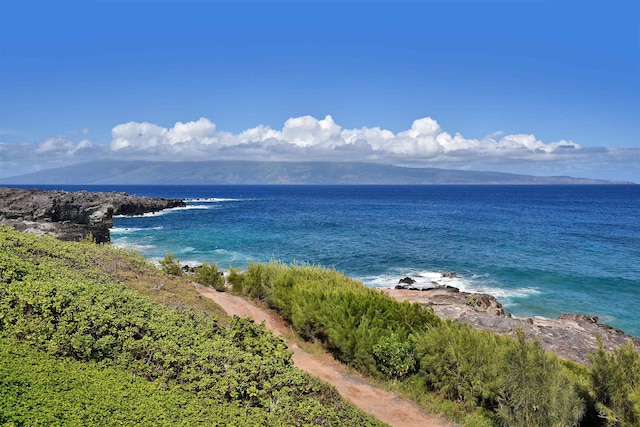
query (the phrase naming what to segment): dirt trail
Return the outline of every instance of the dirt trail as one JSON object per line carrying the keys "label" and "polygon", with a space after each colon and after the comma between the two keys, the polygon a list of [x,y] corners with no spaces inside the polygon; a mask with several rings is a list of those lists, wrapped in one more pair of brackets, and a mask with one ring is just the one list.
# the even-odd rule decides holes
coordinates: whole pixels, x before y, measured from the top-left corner
{"label": "dirt trail", "polygon": [[[310,354],[302,350],[295,344],[290,344],[289,348],[293,351],[293,359],[295,366],[333,385],[341,395],[362,410],[382,421],[393,426],[402,427],[451,427],[455,425],[446,421],[442,417],[426,413],[413,402],[403,399],[388,391],[378,388],[359,376],[348,373],[340,363],[329,357],[322,357]],[[223,308],[230,315],[237,315],[241,317],[250,317],[258,323],[265,321],[267,328],[271,329],[279,337],[287,327],[286,323],[277,315],[259,307],[240,297],[217,291],[195,284],[197,290],[204,296],[211,299]]]}

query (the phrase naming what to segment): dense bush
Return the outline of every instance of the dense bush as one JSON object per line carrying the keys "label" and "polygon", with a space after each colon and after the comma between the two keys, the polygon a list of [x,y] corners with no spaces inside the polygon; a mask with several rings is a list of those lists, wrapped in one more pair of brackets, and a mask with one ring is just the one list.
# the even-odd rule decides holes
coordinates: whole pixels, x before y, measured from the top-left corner
{"label": "dense bush", "polygon": [[183,274],[178,258],[177,260],[172,253],[167,253],[164,258],[159,261],[160,269],[166,274],[175,276],[179,276]]}
{"label": "dense bush", "polygon": [[599,348],[590,358],[592,369],[591,378],[596,401],[596,409],[600,417],[606,420],[606,425],[623,427],[640,425],[640,355],[630,342],[611,353],[607,353],[600,342]]}
{"label": "dense bush", "polygon": [[498,414],[504,426],[522,427],[537,426],[543,427],[564,426],[577,426],[584,412],[584,405],[577,392],[577,385],[563,368],[557,357],[544,351],[539,341],[527,342],[521,329],[517,334],[517,340],[506,349],[505,356],[505,368],[501,382],[501,388],[498,400]]}
{"label": "dense bush", "polygon": [[444,394],[447,398],[459,401],[470,406],[481,405],[491,408],[495,405],[500,383],[502,351],[508,340],[490,332],[473,329],[469,324],[454,323],[447,321],[440,326],[421,336],[418,342],[418,353],[420,357],[420,366],[421,374],[425,376],[428,385],[431,389]]}
{"label": "dense bush", "polygon": [[[191,399],[202,399],[222,405],[211,410],[222,419],[237,420],[250,413],[256,423],[301,425],[314,424],[351,425],[372,425],[377,423],[343,401],[334,389],[293,367],[289,350],[284,342],[253,321],[236,318],[227,326],[188,310],[160,305],[114,281],[122,253],[109,247],[102,247],[85,242],[71,243],[19,233],[0,226],[0,339],[16,341],[38,351],[45,359],[60,358],[80,363],[90,371],[97,366],[152,381],[154,391],[165,387]],[[40,391],[19,396],[3,393],[2,399],[22,399],[24,411],[17,413],[12,406],[0,405],[0,420],[20,424],[35,417],[33,413]],[[112,410],[91,400],[95,398],[90,393],[82,416],[100,416],[98,412]],[[20,384],[22,373],[7,367],[2,375],[3,384]],[[74,389],[84,375],[81,369],[75,378],[70,369],[58,377],[62,382],[68,374],[69,388]],[[115,374],[114,379],[101,378],[109,388],[125,390],[126,386],[108,385],[123,379]],[[50,406],[67,395],[52,384],[53,395]],[[78,422],[75,418],[59,424],[105,424],[97,421]],[[73,401],[80,401],[74,390],[68,390]],[[133,414],[127,424],[135,424],[138,415]],[[139,416],[152,417],[144,409]]]}
{"label": "dense bush", "polygon": [[288,421],[286,416],[277,416],[255,408],[241,408],[236,405],[202,397],[194,398],[194,395],[180,388],[147,381],[125,370],[101,366],[97,363],[86,363],[67,358],[61,359],[33,349],[25,344],[12,339],[0,338],[0,425],[56,426],[119,425],[168,426],[216,425],[269,425],[284,424]]}
{"label": "dense bush", "polygon": [[401,379],[415,372],[418,364],[416,352],[416,344],[414,340],[411,336],[407,339],[402,339],[395,333],[387,337],[383,337],[378,343],[373,346],[373,355],[376,361],[378,369],[387,376],[394,379]]}
{"label": "dense bush", "polygon": [[440,319],[431,311],[425,309],[417,304],[401,303],[391,299],[372,289],[366,288],[362,284],[335,271],[307,265],[296,265],[288,266],[275,261],[268,264],[250,264],[247,270],[241,275],[234,272],[229,278],[234,292],[263,300],[271,307],[277,309],[301,336],[308,340],[318,340],[324,343],[338,359],[370,374],[378,375],[382,374],[375,359],[373,347],[386,337],[394,336],[401,341],[407,340],[411,333],[425,331],[440,323]]}
{"label": "dense bush", "polygon": [[201,266],[194,268],[194,273],[193,280],[198,283],[202,284],[206,286],[210,286],[219,291],[225,291],[225,280],[221,273],[218,269],[216,264],[212,263],[208,264],[205,261]]}
{"label": "dense bush", "polygon": [[491,420],[509,426],[578,426],[585,411],[590,416],[584,420],[590,425],[599,423],[591,416],[596,410],[614,426],[637,425],[640,402],[638,352],[630,345],[612,355],[601,350],[594,357],[593,389],[588,385],[589,369],[568,361],[563,362],[555,355],[545,352],[538,341],[527,342],[520,330],[515,340],[460,323],[440,320],[429,310],[415,304],[399,303],[334,271],[306,265],[287,266],[277,262],[265,264],[251,264],[243,274],[232,271],[229,278],[234,292],[262,300],[281,314],[304,339],[321,341],[341,360],[368,374],[404,381],[414,395],[416,387],[435,392],[459,403],[469,411],[489,411]]}

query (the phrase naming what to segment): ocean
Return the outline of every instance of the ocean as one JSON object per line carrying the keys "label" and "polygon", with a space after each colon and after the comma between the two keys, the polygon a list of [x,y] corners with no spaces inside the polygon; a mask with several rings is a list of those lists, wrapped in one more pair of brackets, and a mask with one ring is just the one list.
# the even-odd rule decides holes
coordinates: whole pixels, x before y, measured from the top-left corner
{"label": "ocean", "polygon": [[[612,185],[608,186],[96,186],[82,187],[92,191],[124,191],[131,194],[187,199],[187,207],[136,217],[115,218],[112,234],[113,244],[138,250],[147,258],[157,261],[170,251],[184,264],[194,265],[214,261],[221,269],[242,269],[252,261],[304,262],[336,269],[372,287],[394,287],[405,275],[414,278],[418,285],[447,284],[465,291],[493,294],[514,315],[556,317],[562,313],[581,313],[598,316],[601,322],[640,337],[640,185]],[[443,272],[456,272],[457,277],[441,278]],[[73,191],[80,187],[62,187]]]}

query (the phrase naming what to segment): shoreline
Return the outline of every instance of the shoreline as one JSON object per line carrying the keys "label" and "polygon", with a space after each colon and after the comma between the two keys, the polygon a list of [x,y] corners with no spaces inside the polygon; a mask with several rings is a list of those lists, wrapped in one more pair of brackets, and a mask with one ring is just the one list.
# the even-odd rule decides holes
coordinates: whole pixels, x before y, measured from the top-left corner
{"label": "shoreline", "polygon": [[378,289],[384,294],[396,300],[414,302],[432,309],[440,318],[468,323],[474,327],[492,331],[501,335],[514,336],[518,328],[522,328],[527,339],[539,339],[544,349],[552,352],[563,358],[584,364],[588,363],[588,354],[598,348],[598,337],[602,340],[604,348],[608,351],[615,350],[630,340],[640,352],[640,338],[627,334],[620,330],[604,324],[598,324],[598,317],[581,314],[561,314],[556,320],[540,316],[524,317],[515,316],[505,310],[495,297],[487,294],[465,292],[453,287],[436,287],[424,289],[409,288],[411,284],[404,286],[400,285],[393,289]]}

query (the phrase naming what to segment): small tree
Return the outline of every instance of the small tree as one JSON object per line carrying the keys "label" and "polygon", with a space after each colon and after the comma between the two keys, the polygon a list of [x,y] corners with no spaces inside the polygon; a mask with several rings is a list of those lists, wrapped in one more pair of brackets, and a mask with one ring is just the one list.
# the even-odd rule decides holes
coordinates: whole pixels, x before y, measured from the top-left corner
{"label": "small tree", "polygon": [[168,253],[163,259],[159,261],[160,267],[165,274],[177,276],[182,276],[183,272],[180,266],[178,258],[177,260],[172,253]]}
{"label": "small tree", "polygon": [[218,269],[216,264],[212,262],[208,266],[206,262],[202,266],[194,268],[194,281],[203,285],[212,287],[218,291],[225,291],[225,280],[221,273]]}

